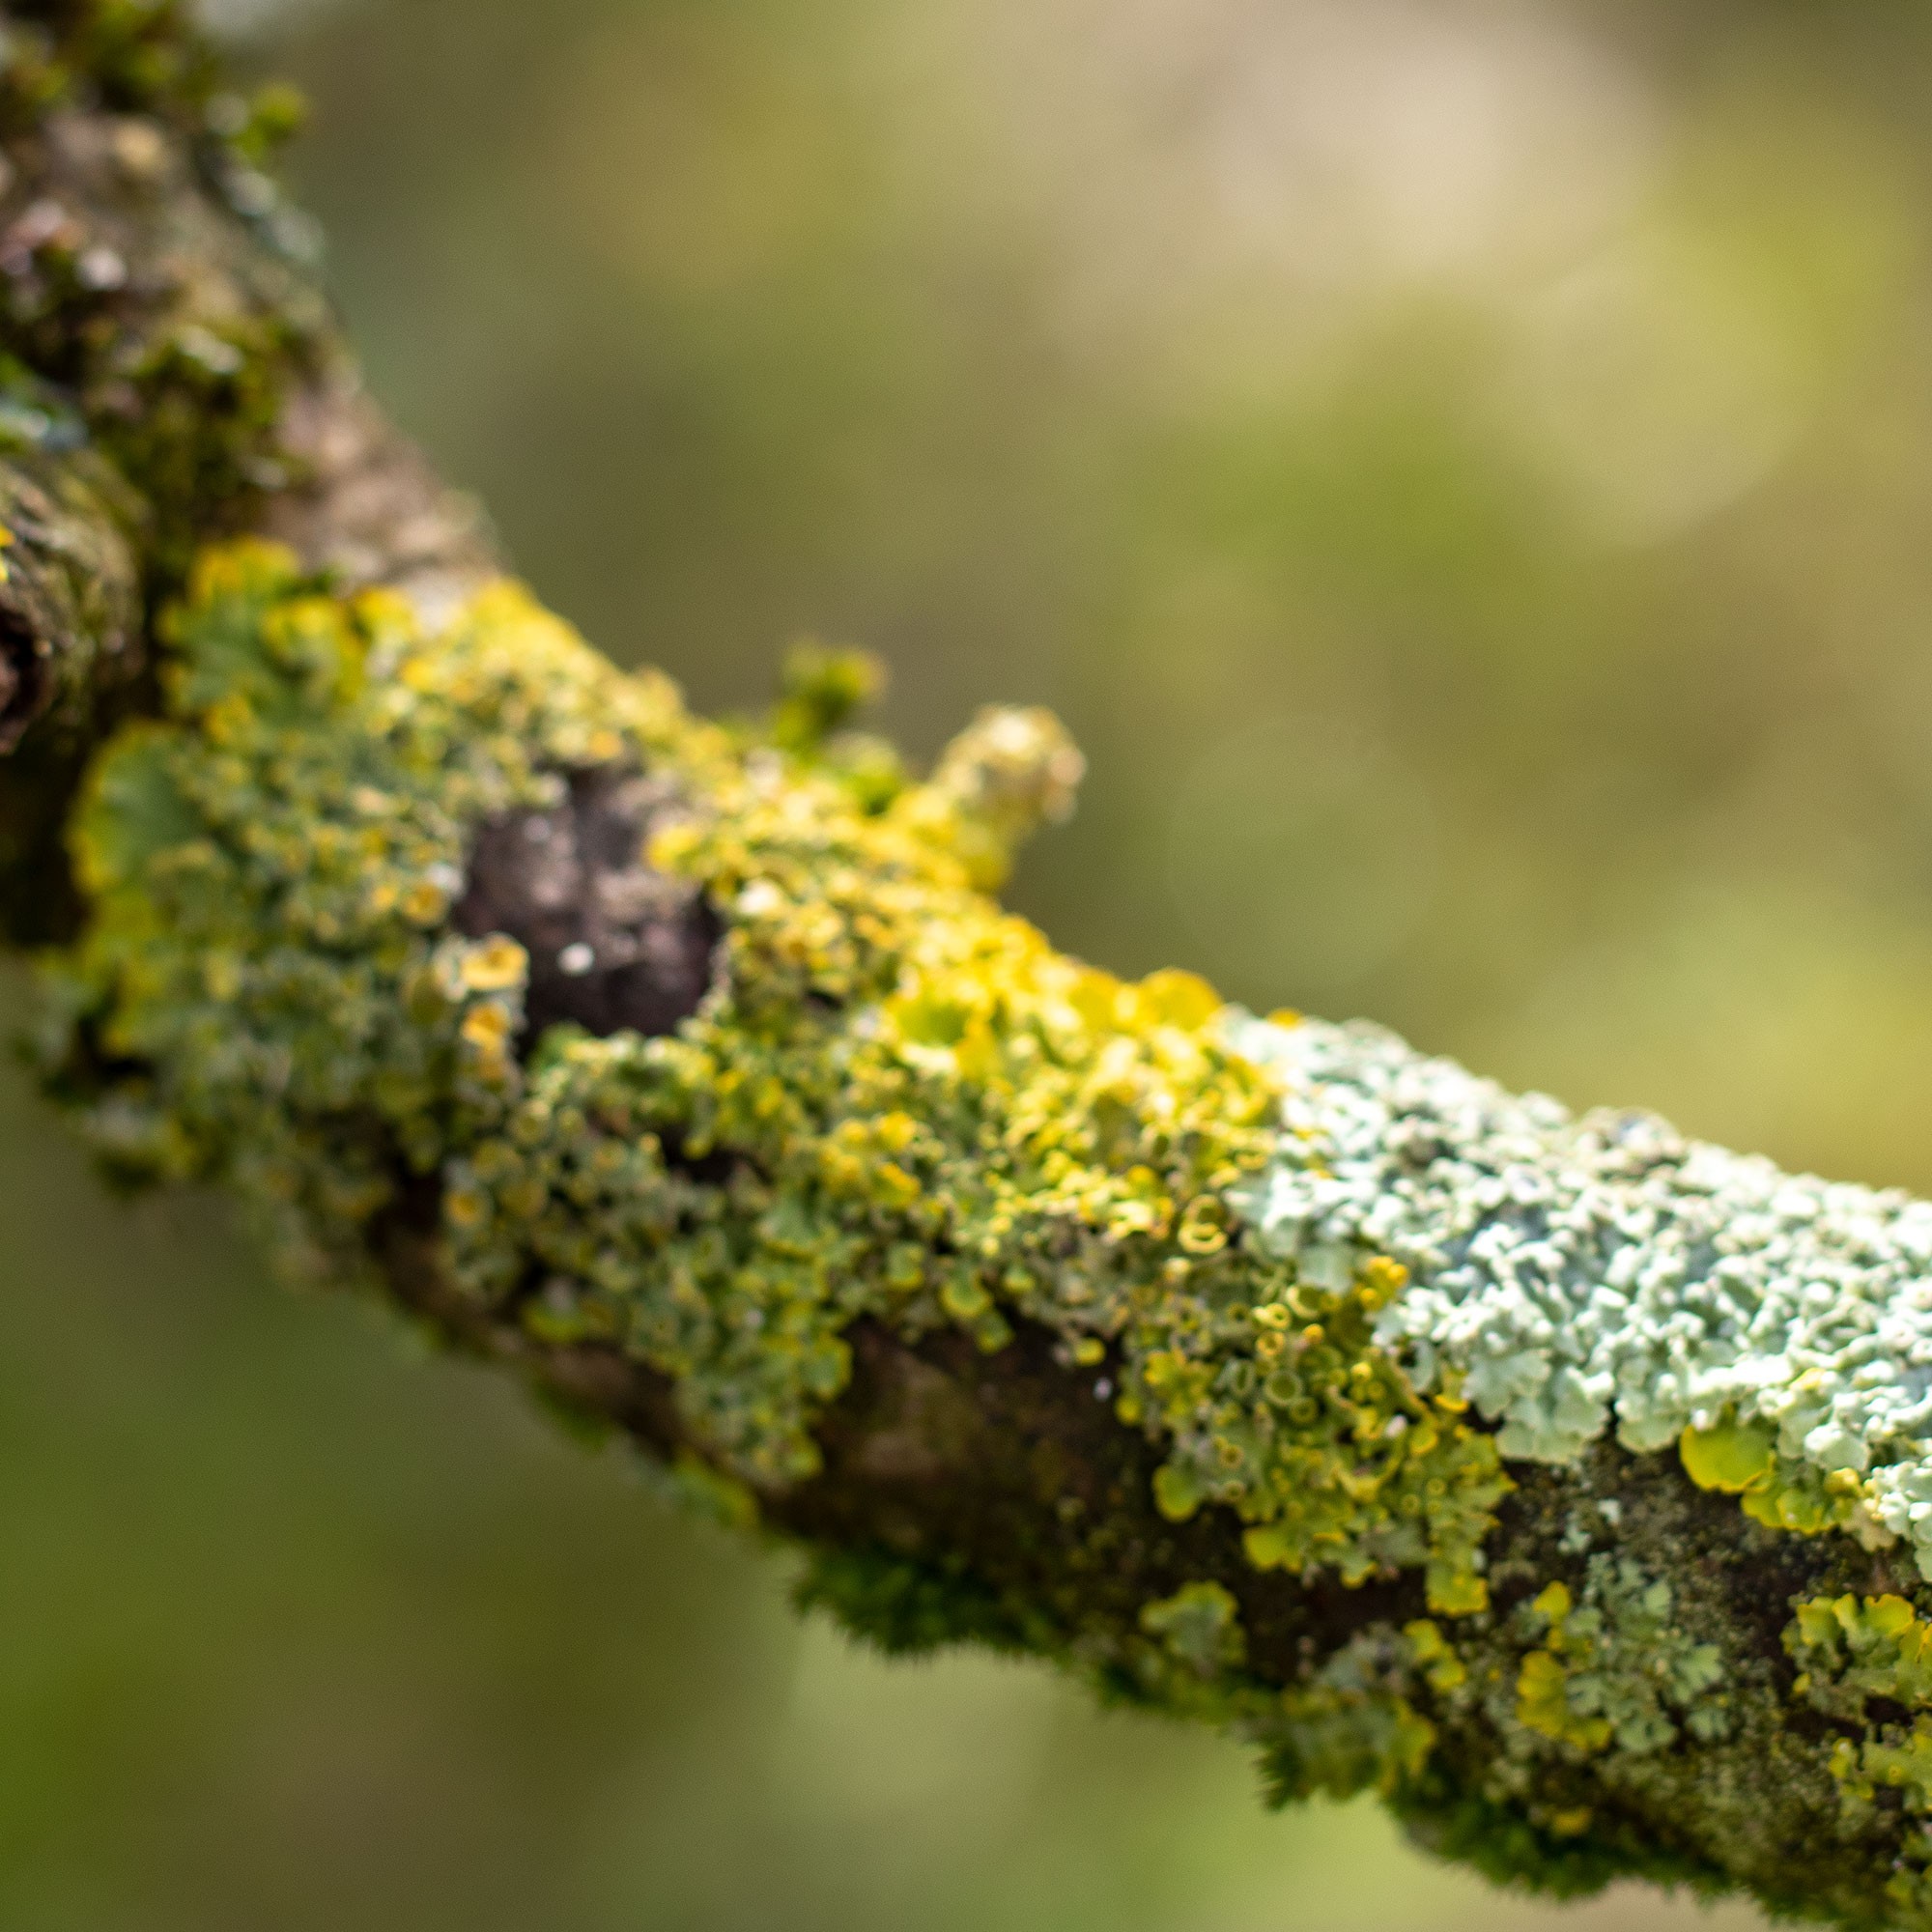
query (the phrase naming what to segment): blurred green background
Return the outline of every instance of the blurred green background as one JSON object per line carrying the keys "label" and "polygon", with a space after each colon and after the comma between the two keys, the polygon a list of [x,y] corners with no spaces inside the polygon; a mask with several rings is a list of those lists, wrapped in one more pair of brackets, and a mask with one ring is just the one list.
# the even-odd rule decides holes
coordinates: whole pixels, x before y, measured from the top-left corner
{"label": "blurred green background", "polygon": [[[867,643],[895,668],[887,724],[923,755],[987,698],[1053,704],[1092,754],[1082,814],[1030,856],[1015,897],[1068,948],[1129,973],[1184,961],[1247,1002],[1375,1016],[1522,1087],[1663,1109],[1693,1130],[1838,1175],[1932,1188],[1932,18],[1919,4],[1522,0],[227,0],[246,62],[298,76],[319,111],[294,171],[334,238],[329,270],[383,399],[494,512],[517,565],[607,648],[668,667],[703,707],[761,702],[782,643],[803,633]],[[275,1291],[213,1204],[111,1205],[11,1072],[0,1122],[0,1927],[35,1932],[1380,1932],[1686,1926],[1694,1909],[1626,1891],[1572,1912],[1493,1894],[1406,1851],[1371,1807],[1268,1816],[1235,1747],[1144,1720],[1101,1717],[1045,1674],[974,1659],[888,1667],[787,1612],[785,1564],[667,1513],[620,1460],[575,1450],[487,1377],[411,1355],[368,1311]]]}

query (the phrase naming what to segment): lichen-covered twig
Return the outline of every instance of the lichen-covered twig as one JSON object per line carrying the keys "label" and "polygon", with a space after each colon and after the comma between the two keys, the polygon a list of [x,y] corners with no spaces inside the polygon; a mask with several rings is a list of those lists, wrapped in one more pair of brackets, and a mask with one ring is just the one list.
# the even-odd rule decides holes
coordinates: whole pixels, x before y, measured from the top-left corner
{"label": "lichen-covered twig", "polygon": [[0,938],[36,945],[71,934],[79,914],[62,851],[62,828],[89,745],[155,694],[142,680],[154,612],[178,591],[190,557],[212,536],[268,528],[344,583],[394,582],[445,609],[496,567],[473,507],[444,489],[366,401],[306,265],[314,238],[263,165],[298,116],[287,90],[237,95],[175,0],[24,0],[0,12],[0,522],[11,541],[0,560]]}
{"label": "lichen-covered twig", "polygon": [[10,9],[0,117],[0,426],[14,601],[0,600],[0,640],[28,636],[45,695],[0,766],[0,799],[30,803],[0,842],[0,903],[11,935],[43,942],[45,1079],[120,1180],[219,1179],[242,1193],[287,1268],[384,1294],[449,1342],[510,1365],[576,1420],[642,1444],[682,1493],[805,1548],[803,1596],[891,1649],[970,1639],[1041,1654],[1119,1697],[1233,1727],[1259,1745],[1279,1796],[1378,1788],[1425,1842],[1507,1879],[1573,1892],[1633,1871],[1860,1927],[1932,1921],[1932,1209],[1688,1145],[1647,1116],[1571,1119],[1364,1030],[1236,1013],[1185,973],[1128,983],[1064,956],[992,897],[1018,839],[1069,806],[1080,758],[1044,713],[986,712],[920,781],[849,722],[868,679],[859,661],[806,653],[768,722],[726,729],[691,718],[663,679],[621,675],[494,570],[476,521],[379,421],[289,252],[299,234],[257,165],[279,106],[237,102],[170,5],[74,0]]}

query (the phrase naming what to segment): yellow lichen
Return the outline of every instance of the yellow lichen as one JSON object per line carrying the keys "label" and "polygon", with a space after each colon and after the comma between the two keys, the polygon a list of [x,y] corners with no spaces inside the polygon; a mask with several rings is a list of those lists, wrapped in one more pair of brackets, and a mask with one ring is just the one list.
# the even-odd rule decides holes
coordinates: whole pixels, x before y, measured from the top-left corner
{"label": "yellow lichen", "polygon": [[1778,1453],[1776,1430],[1767,1422],[1727,1419],[1709,1429],[1685,1429],[1678,1444],[1685,1470],[1699,1488],[1740,1495],[1745,1514],[1768,1527],[1812,1536],[1835,1528],[1851,1533],[1868,1548],[1883,1548],[1897,1540],[1874,1513],[1866,1484],[1853,1468],[1828,1472]]}
{"label": "yellow lichen", "polygon": [[1570,1590],[1559,1580],[1547,1586],[1532,1603],[1531,1611],[1548,1626],[1544,1647],[1527,1653],[1520,1664],[1517,1689],[1517,1716],[1520,1723],[1545,1737],[1587,1752],[1601,1751],[1611,1742],[1612,1726],[1604,1716],[1575,1710],[1570,1699],[1570,1678],[1573,1662],[1589,1662],[1595,1652],[1589,1637],[1571,1634],[1568,1627],[1575,1607]]}
{"label": "yellow lichen", "polygon": [[1768,1481],[1775,1463],[1775,1433],[1768,1425],[1728,1422],[1708,1430],[1686,1429],[1680,1440],[1680,1453],[1686,1471],[1699,1488],[1740,1494]]}
{"label": "yellow lichen", "polygon": [[[1915,1817],[1932,1815],[1932,1623],[1922,1619],[1910,1602],[1894,1595],[1860,1598],[1849,1595],[1801,1602],[1784,1634],[1784,1646],[1804,1668],[1793,1684],[1793,1693],[1844,1727],[1831,1747],[1828,1762],[1847,1822],[1860,1827],[1872,1819],[1883,1798]],[[1932,1842],[1922,1830],[1905,1844],[1905,1857],[1888,1884],[1887,1893],[1905,1923],[1921,1924],[1932,1906],[1932,1881],[1924,1867],[1932,1856]]]}
{"label": "yellow lichen", "polygon": [[1433,1620],[1421,1619],[1406,1625],[1404,1630],[1410,1659],[1434,1690],[1444,1693],[1463,1688],[1467,1683],[1468,1671],[1463,1661],[1450,1646],[1438,1626]]}
{"label": "yellow lichen", "polygon": [[[1065,956],[980,891],[1031,820],[1065,808],[1078,757],[1043,716],[988,713],[921,785],[883,782],[878,759],[839,763],[820,741],[847,691],[795,690],[791,750],[693,722],[663,679],[620,675],[510,584],[486,590],[443,632],[430,632],[394,597],[328,598],[270,548],[242,545],[205,557],[174,627],[165,718],[124,730],[96,769],[76,845],[95,919],[59,979],[80,1035],[123,1064],[92,1113],[97,1138],[129,1170],[232,1175],[319,1264],[351,1264],[412,1170],[440,1181],[450,1271],[478,1306],[544,1347],[594,1339],[671,1377],[689,1437],[715,1466],[755,1487],[790,1482],[817,1466],[812,1423],[850,1376],[845,1329],[864,1315],[914,1335],[950,1323],[993,1351],[1032,1321],[1166,1452],[1155,1499],[1177,1520],[1211,1504],[1236,1513],[1257,1567],[1366,1577],[1420,1568],[1437,1613],[1483,1609],[1482,1542],[1508,1479],[1450,1385],[1425,1401],[1373,1338],[1403,1271],[1366,1255],[1348,1280],[1311,1282],[1245,1238],[1225,1196],[1268,1158],[1280,1096],[1264,1071],[1222,1043],[1213,988],[1179,972],[1129,984]],[[684,801],[648,856],[699,887],[724,922],[711,994],[671,1037],[522,1036],[528,958],[506,934],[466,939],[447,929],[470,843],[484,820],[556,803],[567,772],[650,768]]]}

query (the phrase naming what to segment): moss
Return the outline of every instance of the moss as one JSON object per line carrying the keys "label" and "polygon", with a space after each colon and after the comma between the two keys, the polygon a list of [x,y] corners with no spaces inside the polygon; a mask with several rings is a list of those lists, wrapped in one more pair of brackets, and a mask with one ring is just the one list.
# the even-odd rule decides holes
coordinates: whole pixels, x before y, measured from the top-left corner
{"label": "moss", "polygon": [[203,532],[237,527],[277,469],[278,428],[289,385],[310,357],[310,339],[304,325],[273,313],[211,322],[184,319],[126,346],[114,380],[126,385],[123,407],[94,412],[95,443],[156,509],[150,565],[164,584],[178,583]]}
{"label": "moss", "polygon": [[1696,1857],[1660,1850],[1649,1834],[1621,1821],[1602,1819],[1589,1805],[1555,1811],[1547,1823],[1537,1824],[1517,1807],[1457,1786],[1439,1776],[1427,1775],[1390,1794],[1390,1806],[1417,1843],[1437,1856],[1470,1866],[1494,1883],[1564,1899],[1593,1895],[1619,1879],[1641,1878],[1666,1888],[1685,1887],[1707,1898],[1732,1889],[1724,1872]]}
{"label": "moss", "polygon": [[1059,1637],[1026,1607],[982,1587],[962,1568],[924,1565],[877,1548],[812,1550],[793,1597],[799,1608],[827,1610],[851,1634],[890,1656],[923,1655],[950,1645],[968,1644],[1005,1652],[1055,1653]]}

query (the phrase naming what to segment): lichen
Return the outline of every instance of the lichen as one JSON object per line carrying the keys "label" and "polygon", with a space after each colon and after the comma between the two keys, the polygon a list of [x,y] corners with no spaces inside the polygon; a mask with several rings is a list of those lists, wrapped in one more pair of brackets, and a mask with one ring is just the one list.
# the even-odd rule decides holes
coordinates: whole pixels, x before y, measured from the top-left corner
{"label": "lichen", "polygon": [[1420,1391],[1458,1386],[1497,1429],[1503,1457],[1571,1464],[1606,1431],[1639,1454],[1679,1443],[1694,1480],[1738,1492],[1756,1520],[1789,1530],[1848,1529],[1869,1545],[1906,1537],[1925,1576],[1932,1572],[1932,1207],[1902,1195],[1782,1174],[1770,1163],[1683,1139],[1650,1115],[1599,1113],[1577,1120],[1547,1096],[1515,1097],[1446,1061],[1426,1059],[1378,1028],[1244,1022],[1230,1037],[1288,1088],[1283,1130],[1268,1173],[1235,1189],[1232,1201],[1266,1249],[1307,1271],[1390,1256],[1411,1276],[1374,1330]]}
{"label": "lichen", "polygon": [[[1903,1597],[1843,1597],[1801,1602],[1785,1635],[1786,1648],[1803,1667],[1793,1693],[1834,1720],[1839,1730],[1829,1759],[1847,1825],[1855,1830],[1869,1825],[1883,1809],[1895,1806],[1910,1820],[1932,1819],[1932,1628]],[[1932,1822],[1907,1827],[1887,1890],[1903,1928],[1932,1926]]]}
{"label": "lichen", "polygon": [[[7,239],[0,283],[0,384],[9,400],[0,426],[12,440],[72,429],[142,499],[141,548],[151,582],[167,594],[179,587],[196,545],[212,533],[239,529],[264,495],[297,479],[279,442],[284,402],[296,381],[323,367],[331,324],[308,274],[314,245],[308,223],[288,204],[266,163],[301,118],[298,97],[277,85],[247,99],[226,89],[221,66],[182,0],[44,0],[10,8],[0,31],[0,138],[11,143],[0,218]],[[22,388],[43,392],[18,407]]]}
{"label": "lichen", "polygon": [[[320,1271],[353,1270],[412,1174],[437,1180],[449,1273],[479,1313],[542,1348],[611,1346],[671,1378],[687,1437],[714,1467],[758,1491],[798,1482],[819,1466],[813,1425],[850,1378],[849,1327],[867,1317],[912,1338],[950,1325],[997,1351],[1020,1320],[1045,1325],[1068,1367],[1107,1375],[1120,1418],[1166,1446],[1156,1500],[1174,1520],[1217,1504],[1236,1512],[1256,1567],[1364,1579],[1418,1570],[1438,1613],[1483,1607],[1482,1542],[1508,1479],[1447,1378],[1422,1397],[1372,1336],[1403,1276],[1373,1255],[1338,1275],[1264,1255],[1243,1237],[1227,1197],[1272,1151],[1275,1084],[1220,1037],[1218,996],[1183,973],[1128,984],[1064,956],[981,893],[1031,820],[1065,810],[1078,757],[1043,713],[982,715],[920,785],[860,783],[827,746],[828,705],[794,687],[783,745],[693,722],[663,679],[618,674],[511,585],[488,590],[444,631],[428,631],[393,597],[332,598],[272,548],[241,545],[207,556],[172,627],[164,717],[126,728],[96,767],[74,847],[95,912],[85,942],[55,975],[66,1041],[54,1047],[101,1151],[126,1175],[227,1177],[276,1221],[276,1247]],[[478,826],[554,804],[567,774],[648,768],[684,801],[653,838],[651,863],[699,886],[724,923],[711,993],[671,1036],[526,1030],[528,954],[506,933],[466,937],[450,924]]]}
{"label": "lichen", "polygon": [[[1932,1753],[1915,1611],[1850,1598],[1800,1615],[1795,1692],[1714,1556],[1712,1490],[1773,1528],[1884,1537],[1905,1462],[1835,1463],[1811,1439],[1820,1418],[1899,1412],[1919,1279],[1887,1273],[1916,1221],[1901,1205],[1684,1149],[1652,1123],[1574,1122],[1364,1033],[1247,1021],[1188,974],[1125,982],[1063,955],[986,894],[1029,826],[1066,808],[1078,756],[1045,714],[986,713],[919,781],[848,725],[872,673],[849,656],[800,657],[772,718],[721,728],[691,718],[666,680],[618,673],[516,586],[497,583],[440,626],[388,593],[343,597],[268,545],[209,552],[167,626],[158,716],[120,728],[93,768],[73,844],[91,910],[83,939],[50,964],[49,1076],[124,1179],[225,1179],[270,1223],[274,1251],[305,1272],[364,1279],[396,1224],[459,1321],[530,1363],[641,1367],[672,1492],[741,1526],[838,1504],[882,1353],[929,1371],[976,1417],[999,1363],[1063,1390],[1135,1476],[1096,1503],[1041,1478],[1048,1504],[1109,1519],[1062,1577],[1054,1547],[980,1566],[987,1533],[969,1548],[881,1515],[836,1516],[798,1590],[890,1650],[964,1640],[1048,1655],[1116,1698],[1223,1725],[1259,1746],[1276,1797],[1378,1790],[1426,1841],[1492,1872],[1573,1892],[1633,1870],[1711,1889],[1742,1871],[1777,1900],[1777,1848],[1745,1813],[1762,1753],[1832,1830],[1802,1897],[1865,1923],[1871,1847],[1898,1860],[1892,1909],[1924,1918]],[[624,872],[704,907],[709,982],[660,1034],[531,1024],[532,975],[568,947],[468,920],[479,853],[608,781],[654,800]],[[1503,1469],[1502,1455],[1592,1464],[1564,1478]],[[1852,1543],[1802,1552],[1835,1591]],[[1588,1442],[1616,1421],[1656,1467]],[[1852,1329],[1878,1339],[1852,1366],[1826,1347]],[[1801,1287],[1847,1283],[1847,1314]],[[1775,1338],[1794,1380],[1757,1373]]]}
{"label": "lichen", "polygon": [[1237,1669],[1246,1660],[1246,1647],[1236,1603],[1225,1586],[1209,1581],[1190,1583],[1170,1598],[1145,1605],[1140,1616],[1141,1629],[1159,1641],[1166,1653],[1178,1663],[1205,1680]]}
{"label": "lichen", "polygon": [[1724,1737],[1730,1725],[1721,1697],[1714,1694],[1725,1672],[1718,1645],[1693,1638],[1673,1621],[1673,1591],[1667,1579],[1649,1577],[1635,1560],[1600,1553],[1590,1558],[1580,1605],[1563,1581],[1551,1581],[1520,1614],[1540,1641],[1522,1657],[1517,1683],[1517,1719],[1524,1727],[1548,1740],[1591,1754],[1613,1747],[1634,1757],[1668,1748],[1679,1737],[1679,1719],[1702,1742]]}
{"label": "lichen", "polygon": [[1153,1348],[1142,1355],[1138,1383],[1122,1401],[1129,1420],[1155,1414],[1174,1435],[1178,1449],[1157,1483],[1157,1501],[1165,1514],[1182,1520],[1208,1497],[1233,1504],[1250,1524],[1243,1547],[1255,1567],[1300,1573],[1328,1562],[1352,1583],[1382,1570],[1426,1564],[1430,1606],[1452,1615],[1482,1610],[1488,1602],[1480,1547],[1495,1504],[1508,1488],[1489,1438],[1463,1424],[1463,1405],[1451,1383],[1425,1400],[1372,1340],[1376,1316],[1402,1289],[1402,1269],[1373,1257],[1340,1286],[1324,1287],[1307,1271],[1271,1277],[1267,1265],[1250,1266],[1249,1279],[1276,1293],[1219,1307],[1201,1346]]}
{"label": "lichen", "polygon": [[1406,1637],[1383,1627],[1363,1631],[1327,1660],[1309,1679],[1281,1693],[1276,1711],[1249,1719],[1248,1732],[1262,1744],[1270,1799],[1278,1804],[1320,1795],[1343,1800],[1373,1790],[1385,1799],[1397,1799],[1424,1775],[1435,1737],[1435,1727],[1411,1701],[1413,1653]]}

